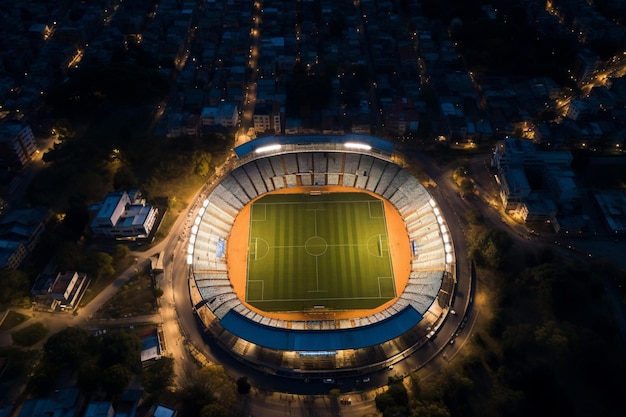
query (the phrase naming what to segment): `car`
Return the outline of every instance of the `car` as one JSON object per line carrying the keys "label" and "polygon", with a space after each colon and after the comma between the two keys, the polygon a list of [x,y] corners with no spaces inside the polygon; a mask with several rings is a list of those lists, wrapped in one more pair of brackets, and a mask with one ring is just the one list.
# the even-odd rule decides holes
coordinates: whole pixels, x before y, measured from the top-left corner
{"label": "car", "polygon": [[371,378],[370,380],[370,377],[364,377],[362,381],[364,382],[362,383],[366,383],[370,382]]}
{"label": "car", "polygon": [[387,369],[390,371],[394,369],[394,365],[389,365]]}
{"label": "car", "polygon": [[331,378],[325,378],[324,380],[323,378],[323,383],[327,384],[331,384],[335,383],[335,380]]}

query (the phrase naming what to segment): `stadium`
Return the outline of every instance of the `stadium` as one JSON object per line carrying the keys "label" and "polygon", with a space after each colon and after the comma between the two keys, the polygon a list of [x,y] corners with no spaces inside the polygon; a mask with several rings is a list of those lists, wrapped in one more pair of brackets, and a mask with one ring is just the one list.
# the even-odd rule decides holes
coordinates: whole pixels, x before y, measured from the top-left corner
{"label": "stadium", "polygon": [[456,285],[456,268],[453,242],[437,204],[425,188],[401,163],[392,143],[367,135],[265,136],[236,147],[237,165],[224,175],[200,205],[192,226],[187,253],[190,276],[190,295],[196,315],[207,336],[216,344],[242,362],[268,373],[297,378],[352,375],[382,369],[410,355],[433,337],[449,311]]}

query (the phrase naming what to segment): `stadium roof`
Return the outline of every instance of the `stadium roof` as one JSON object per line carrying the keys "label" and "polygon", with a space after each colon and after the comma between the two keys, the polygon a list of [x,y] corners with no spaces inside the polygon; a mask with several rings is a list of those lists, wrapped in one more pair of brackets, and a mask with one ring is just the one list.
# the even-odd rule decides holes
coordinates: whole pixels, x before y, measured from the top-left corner
{"label": "stadium roof", "polygon": [[224,328],[239,337],[260,346],[274,349],[290,351],[329,351],[355,349],[381,344],[402,335],[423,319],[422,315],[410,305],[399,313],[386,319],[370,325],[358,327],[351,329],[327,330],[296,330],[267,326],[249,319],[232,310],[226,314],[220,323]]}
{"label": "stadium roof", "polygon": [[316,143],[331,143],[340,144],[348,142],[357,142],[369,145],[374,149],[389,155],[393,154],[394,144],[370,135],[359,134],[331,135],[322,134],[318,135],[301,135],[279,136],[269,136],[258,138],[235,147],[234,151],[239,159],[251,153],[261,147],[276,144],[287,144],[291,145],[306,144],[308,145]]}

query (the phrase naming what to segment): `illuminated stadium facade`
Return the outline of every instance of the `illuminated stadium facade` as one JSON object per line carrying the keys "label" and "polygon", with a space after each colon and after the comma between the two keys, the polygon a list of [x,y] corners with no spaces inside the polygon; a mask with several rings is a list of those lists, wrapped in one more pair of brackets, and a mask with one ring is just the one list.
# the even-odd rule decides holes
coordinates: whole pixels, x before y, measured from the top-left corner
{"label": "illuminated stadium facade", "polygon": [[[220,182],[202,203],[193,224],[188,249],[187,262],[190,267],[190,294],[196,315],[214,342],[241,361],[269,373],[293,377],[332,375],[351,375],[383,368],[408,356],[434,336],[449,310],[456,284],[456,262],[450,233],[436,203],[421,183],[395,160],[392,143],[368,135],[312,136],[262,137],[235,148],[239,163]],[[407,254],[400,263],[406,270],[406,276],[395,278],[397,282],[403,282],[396,297],[379,308],[370,310],[330,311],[324,308],[282,313],[267,313],[249,305],[239,288],[246,286],[241,264],[241,251],[247,255],[248,236],[236,226],[242,213],[259,197],[274,193],[294,192],[314,195],[321,192],[356,192],[364,192],[384,200],[399,217],[401,226],[397,242],[399,252]]]}

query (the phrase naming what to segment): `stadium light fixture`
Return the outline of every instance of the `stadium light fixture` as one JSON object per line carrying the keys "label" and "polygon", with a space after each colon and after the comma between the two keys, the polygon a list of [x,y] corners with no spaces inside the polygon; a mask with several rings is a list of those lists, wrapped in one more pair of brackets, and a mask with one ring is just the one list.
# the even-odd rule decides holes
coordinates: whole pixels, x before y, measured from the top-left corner
{"label": "stadium light fixture", "polygon": [[200,208],[198,212],[198,216],[202,216],[205,213],[206,207],[205,208],[204,206]]}
{"label": "stadium light fixture", "polygon": [[256,149],[255,152],[256,153],[261,153],[274,151],[278,150],[283,146],[279,144],[273,144],[271,145],[263,146]]}
{"label": "stadium light fixture", "polygon": [[194,249],[194,245],[190,243],[188,246],[187,252],[189,255],[193,254]]}
{"label": "stadium light fixture", "polygon": [[436,205],[436,201],[435,203],[434,199],[431,198],[429,201],[429,205],[430,203],[431,207],[435,207]]}
{"label": "stadium light fixture", "polygon": [[450,253],[446,254],[446,263],[452,263],[453,257],[452,259],[452,255],[453,254]]}
{"label": "stadium light fixture", "polygon": [[205,199],[203,202],[203,207],[207,208],[205,207],[207,207],[209,203],[209,199]]}
{"label": "stadium light fixture", "polygon": [[198,229],[199,229],[197,225],[196,225],[192,226],[192,228],[191,233],[195,235],[196,233],[197,235]]}
{"label": "stadium light fixture", "polygon": [[345,147],[350,149],[367,150],[371,150],[371,146],[366,144],[353,142],[348,142],[344,143],[344,145]]}
{"label": "stadium light fixture", "polygon": [[194,244],[196,239],[196,235],[195,234],[191,234],[189,240],[190,244]]}
{"label": "stadium light fixture", "polygon": [[202,219],[201,216],[198,216],[195,218],[194,225],[198,225],[200,224]]}
{"label": "stadium light fixture", "polygon": [[193,259],[192,255],[189,254],[187,257],[187,263],[188,265],[192,265],[193,261]]}

